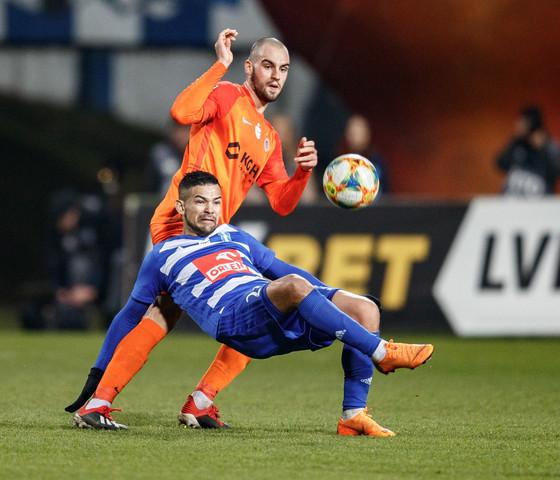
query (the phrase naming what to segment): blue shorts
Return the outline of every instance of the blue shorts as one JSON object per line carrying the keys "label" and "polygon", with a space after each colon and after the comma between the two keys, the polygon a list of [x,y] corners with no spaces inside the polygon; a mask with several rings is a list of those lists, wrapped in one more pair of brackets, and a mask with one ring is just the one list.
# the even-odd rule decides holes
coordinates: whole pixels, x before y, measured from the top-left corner
{"label": "blue shorts", "polygon": [[[224,312],[219,321],[216,339],[236,350],[252,358],[267,358],[300,350],[316,350],[332,345],[335,337],[310,326],[300,315],[297,310],[291,313],[283,313],[273,305],[266,293],[268,282],[247,291],[229,312]],[[316,287],[318,291],[330,300],[338,289],[332,288]]]}

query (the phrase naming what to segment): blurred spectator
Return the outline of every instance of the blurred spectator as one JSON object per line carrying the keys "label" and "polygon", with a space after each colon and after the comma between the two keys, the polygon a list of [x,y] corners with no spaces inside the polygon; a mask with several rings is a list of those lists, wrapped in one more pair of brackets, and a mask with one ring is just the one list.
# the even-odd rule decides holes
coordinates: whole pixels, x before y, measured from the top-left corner
{"label": "blurred spectator", "polygon": [[99,231],[104,275],[98,303],[105,318],[105,323],[107,327],[121,308],[121,302],[122,272],[125,259],[122,243],[123,211],[123,193],[121,189],[122,166],[118,160],[107,164],[98,171],[97,179],[101,188],[102,212],[99,212],[101,219]]}
{"label": "blurred spectator", "polygon": [[167,127],[166,138],[162,141],[155,144],[150,151],[146,173],[146,177],[147,191],[159,194],[163,197],[167,192],[173,176],[181,166],[186,145],[190,137],[190,125],[183,125],[170,121]]}
{"label": "blurred spectator", "polygon": [[368,120],[364,117],[357,114],[350,116],[347,122],[341,139],[339,143],[337,155],[352,153],[358,154],[370,160],[375,167],[379,175],[380,185],[380,194],[385,194],[390,193],[389,180],[384,158],[377,150],[374,146],[372,140],[372,132]]}
{"label": "blurred spectator", "polygon": [[55,320],[57,328],[86,329],[90,323],[88,308],[98,299],[100,286],[103,278],[101,247],[98,222],[101,204],[98,198],[91,196],[83,198],[72,192],[63,191],[55,194],[51,203],[51,229],[48,239],[47,262],[54,293]]}
{"label": "blurred spectator", "polygon": [[[293,160],[296,156],[298,145],[298,139],[301,138],[296,131],[296,128],[291,117],[285,114],[276,114],[271,116],[269,121],[278,134],[281,140],[283,157],[286,170],[289,176],[292,176],[296,169],[296,162]],[[319,193],[317,176],[319,172],[316,166],[301,197],[299,205],[309,205],[316,202]]]}
{"label": "blurred spectator", "polygon": [[249,190],[245,198],[244,204],[254,206],[262,205],[266,205],[268,202],[265,192],[258,187],[257,183],[254,183]]}
{"label": "blurred spectator", "polygon": [[513,138],[503,151],[497,156],[496,163],[498,168],[505,171],[506,175],[502,187],[502,194],[524,196],[541,196],[554,193],[556,180],[560,177],[560,150],[557,143],[545,129],[542,113],[538,106],[527,106],[521,110],[515,125]]}
{"label": "blurred spectator", "polygon": [[49,328],[74,329],[82,330],[90,327],[94,316],[99,312],[99,303],[102,297],[102,286],[106,279],[106,243],[108,239],[107,228],[110,224],[105,217],[102,198],[92,195],[79,195],[72,191],[64,190],[55,193],[50,200],[48,222],[50,230],[47,235],[46,264],[49,275],[50,293],[47,298],[33,299],[27,302],[22,312],[23,327],[36,329]]}
{"label": "blurred spectator", "polygon": [[[157,195],[162,198],[165,196],[171,184],[173,176],[179,169],[182,163],[186,145],[190,137],[190,125],[182,125],[170,120],[167,126],[164,139],[152,146],[149,153],[147,167],[145,172],[146,186],[146,191]],[[146,236],[145,251],[146,255],[152,249],[153,245],[151,235],[148,229]]]}

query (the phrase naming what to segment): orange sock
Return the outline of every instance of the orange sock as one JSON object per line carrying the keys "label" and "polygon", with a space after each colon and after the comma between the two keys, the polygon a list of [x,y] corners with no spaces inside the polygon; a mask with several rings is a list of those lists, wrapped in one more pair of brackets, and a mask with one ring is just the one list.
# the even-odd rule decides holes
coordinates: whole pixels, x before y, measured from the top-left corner
{"label": "orange sock", "polygon": [[124,337],[117,347],[113,356],[96,390],[94,397],[112,402],[116,396],[141,368],[147,360],[150,352],[165,335],[165,331],[155,322],[148,318],[143,318],[141,322],[130,332]]}
{"label": "orange sock", "polygon": [[222,344],[214,360],[197,386],[195,390],[200,390],[213,401],[215,394],[228,385],[246,366],[250,362],[250,358],[225,345]]}

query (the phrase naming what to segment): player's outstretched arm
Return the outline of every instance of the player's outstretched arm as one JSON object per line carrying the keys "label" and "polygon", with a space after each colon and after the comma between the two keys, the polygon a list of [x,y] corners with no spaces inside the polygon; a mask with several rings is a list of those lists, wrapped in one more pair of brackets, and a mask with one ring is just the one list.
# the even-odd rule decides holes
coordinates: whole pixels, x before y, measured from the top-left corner
{"label": "player's outstretched arm", "polygon": [[186,125],[207,121],[212,118],[216,114],[217,108],[215,102],[207,102],[208,98],[211,94],[233,60],[233,54],[231,50],[231,45],[237,35],[237,30],[227,29],[220,33],[215,45],[217,60],[213,66],[199,78],[180,93],[173,104],[170,113],[172,118],[179,123]]}
{"label": "player's outstretched arm", "polygon": [[314,286],[327,287],[327,285],[322,282],[310,273],[298,267],[275,258],[269,267],[265,271],[261,272],[266,277],[272,280],[278,279],[290,274],[296,274],[306,279]]}
{"label": "player's outstretched arm", "polygon": [[266,164],[261,176],[263,182],[259,185],[265,192],[274,211],[281,215],[287,215],[293,211],[302,195],[304,191],[313,169],[317,164],[318,159],[314,141],[308,139],[304,137],[300,140],[296,156],[294,160],[298,165],[293,175],[289,178],[284,167],[280,146],[275,147],[278,151],[277,155]]}

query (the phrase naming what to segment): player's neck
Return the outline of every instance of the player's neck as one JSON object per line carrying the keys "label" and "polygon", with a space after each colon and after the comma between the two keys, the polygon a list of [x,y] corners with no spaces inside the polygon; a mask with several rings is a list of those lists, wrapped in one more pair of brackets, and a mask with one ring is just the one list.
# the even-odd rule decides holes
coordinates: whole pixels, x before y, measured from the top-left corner
{"label": "player's neck", "polygon": [[249,93],[257,110],[259,114],[263,114],[268,104],[268,102],[263,103],[258,97],[247,81],[245,81],[244,84],[245,87]]}

